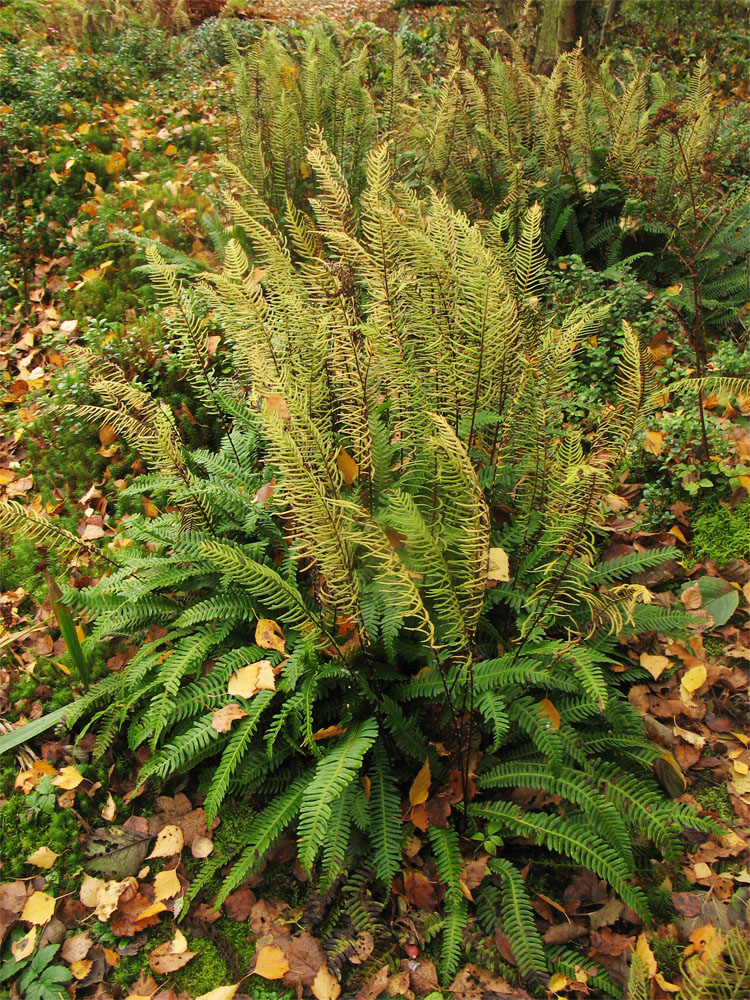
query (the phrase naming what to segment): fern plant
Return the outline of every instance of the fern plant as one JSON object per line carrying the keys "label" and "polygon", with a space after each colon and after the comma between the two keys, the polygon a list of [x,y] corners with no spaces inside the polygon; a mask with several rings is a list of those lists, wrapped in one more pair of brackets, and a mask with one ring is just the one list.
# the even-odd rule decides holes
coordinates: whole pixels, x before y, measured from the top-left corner
{"label": "fern plant", "polygon": [[[596,302],[553,319],[544,311],[544,210],[517,191],[505,208],[481,224],[456,207],[463,190],[420,193],[397,176],[405,168],[394,137],[415,124],[397,98],[405,85],[394,53],[390,130],[376,146],[319,111],[320,61],[330,58],[324,39],[311,41],[304,72],[275,41],[264,42],[273,73],[250,61],[244,89],[275,79],[281,88],[274,108],[291,140],[272,136],[270,160],[261,154],[265,114],[261,96],[246,118],[244,171],[226,161],[226,209],[232,230],[221,266],[186,280],[152,248],[148,265],[194,388],[224,435],[218,451],[189,451],[181,442],[169,409],[94,355],[80,355],[103,404],[82,415],[104,420],[130,441],[152,468],[120,495],[153,498],[158,516],[130,513],[109,572],[94,588],[67,589],[63,600],[88,613],[93,637],[141,636],[138,651],[119,675],[109,676],[76,701],[72,721],[86,719],[102,753],[123,729],[132,749],[151,748],[139,780],[161,782],[196,769],[210,819],[230,796],[248,801],[252,816],[241,836],[205,864],[191,895],[231,863],[219,901],[262,867],[279,839],[293,831],[302,863],[321,891],[344,899],[331,910],[325,926],[337,938],[372,925],[374,893],[384,902],[414,864],[432,865],[444,888],[440,973],[447,982],[460,962],[471,911],[462,889],[462,836],[475,839],[492,856],[485,882],[475,891],[477,917],[489,936],[500,925],[511,942],[522,975],[538,976],[580,960],[570,950],[545,951],[516,861],[549,852],[591,868],[648,922],[647,898],[637,883],[640,860],[649,842],[667,855],[678,850],[683,825],[700,825],[688,808],[664,799],[653,774],[660,755],[643,737],[639,715],[630,706],[617,664],[617,635],[671,629],[682,623],[677,614],[651,603],[648,590],[629,581],[666,554],[647,552],[600,564],[596,558],[604,501],[651,396],[649,365],[636,330],[626,325],[618,398],[588,435],[565,426],[563,394],[569,390],[578,343],[595,328],[604,308]],[[219,378],[207,364],[207,321],[220,325],[232,354],[232,378]],[[459,65],[441,98],[429,148],[440,143],[459,80],[470,86]],[[415,830],[427,831],[417,861],[404,859],[402,847]],[[215,713],[233,704],[240,710],[228,732]],[[537,808],[513,800],[518,788],[537,791]],[[4,507],[8,525],[26,519],[22,508]],[[416,775],[429,778],[423,797],[410,795]],[[310,180],[306,198],[296,197],[296,177]],[[29,529],[50,535],[48,524],[37,516]],[[370,148],[352,153],[352,133]]]}

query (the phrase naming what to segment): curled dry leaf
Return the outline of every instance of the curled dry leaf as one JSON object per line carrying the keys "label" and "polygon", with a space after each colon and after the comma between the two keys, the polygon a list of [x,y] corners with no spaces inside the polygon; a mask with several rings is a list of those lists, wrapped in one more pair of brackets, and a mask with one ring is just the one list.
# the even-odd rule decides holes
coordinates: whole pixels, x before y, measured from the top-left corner
{"label": "curled dry leaf", "polygon": [[539,706],[543,713],[549,720],[549,725],[555,730],[559,730],[561,721],[560,715],[558,711],[550,700],[545,698],[540,701]]}
{"label": "curled dry leaf", "polygon": [[27,899],[19,919],[37,925],[45,924],[53,915],[56,901],[54,897],[42,891],[36,891]]}
{"label": "curled dry leaf", "polygon": [[246,710],[236,703],[231,703],[213,712],[211,725],[214,730],[218,732],[226,732],[231,729],[233,722],[246,716],[247,714]]}
{"label": "curled dry leaf", "polygon": [[199,859],[204,859],[210,856],[214,849],[214,844],[212,840],[207,837],[201,836],[196,836],[193,840],[190,850],[194,858]]}
{"label": "curled dry leaf", "polygon": [[110,822],[114,820],[116,815],[116,805],[111,793],[108,792],[107,801],[101,812],[101,816],[105,821]]}
{"label": "curled dry leaf", "polygon": [[179,827],[172,824],[168,824],[162,828],[157,837],[156,843],[153,849],[147,857],[149,859],[166,857],[170,857],[180,853],[184,844],[184,838],[182,830]]}
{"label": "curled dry leaf", "polygon": [[49,870],[54,864],[59,855],[46,846],[42,846],[27,858],[27,863],[46,870]]}

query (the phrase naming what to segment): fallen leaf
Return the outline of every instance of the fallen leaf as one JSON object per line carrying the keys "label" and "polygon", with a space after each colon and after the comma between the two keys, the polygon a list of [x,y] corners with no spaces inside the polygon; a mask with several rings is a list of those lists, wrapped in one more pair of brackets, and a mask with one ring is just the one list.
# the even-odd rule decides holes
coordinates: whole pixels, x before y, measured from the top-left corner
{"label": "fallen leaf", "polygon": [[275,650],[281,653],[285,653],[286,640],[280,627],[276,621],[269,619],[259,619],[255,631],[255,640],[258,646],[263,649],[270,649]]}
{"label": "fallen leaf", "polygon": [[239,986],[239,983],[236,984],[218,987],[209,992],[196,997],[195,1000],[233,1000]]}
{"label": "fallen leaf", "polygon": [[213,712],[211,725],[214,730],[218,732],[226,732],[230,730],[233,722],[246,716],[248,712],[237,703],[231,703]]}
{"label": "fallen leaf", "polygon": [[45,924],[53,915],[56,901],[54,897],[42,891],[35,891],[27,900],[19,918],[23,921],[38,925]]}
{"label": "fallen leaf", "polygon": [[11,950],[13,958],[16,962],[20,962],[29,957],[34,950],[37,936],[37,927],[33,926],[26,935],[11,944]]}
{"label": "fallen leaf", "polygon": [[650,673],[654,679],[658,679],[664,671],[671,665],[671,661],[666,656],[660,655],[653,655],[646,653],[640,653],[640,665]]}
{"label": "fallen leaf", "polygon": [[197,859],[206,859],[214,850],[214,842],[208,837],[198,836],[194,838],[190,848],[193,857]]}
{"label": "fallen leaf", "polygon": [[282,395],[278,394],[270,394],[265,397],[266,407],[270,412],[275,414],[283,420],[289,419],[290,415],[290,411],[288,406]]}
{"label": "fallen leaf", "polygon": [[42,846],[36,850],[33,854],[28,857],[26,863],[31,864],[46,870],[51,869],[59,855],[46,846]]}
{"label": "fallen leaf", "polygon": [[114,820],[116,815],[116,805],[111,793],[108,792],[107,801],[101,812],[101,816],[105,821],[110,822]]}
{"label": "fallen leaf", "polygon": [[680,695],[682,700],[685,705],[690,705],[692,702],[692,695],[702,687],[706,680],[707,676],[707,672],[706,668],[702,663],[686,671],[681,680],[680,687]]}
{"label": "fallen leaf", "polygon": [[229,695],[249,698],[263,690],[275,690],[275,679],[271,662],[265,659],[242,667],[229,678],[227,691]]}
{"label": "fallen leaf", "polygon": [[329,970],[326,965],[322,965],[311,985],[312,994],[319,1000],[337,1000],[341,992],[341,987],[337,979]]}
{"label": "fallen leaf", "polygon": [[97,905],[97,898],[99,891],[105,886],[105,880],[84,874],[79,893],[79,899],[87,907],[92,908]]}
{"label": "fallen leaf", "polygon": [[654,977],[657,971],[657,963],[654,955],[647,938],[645,932],[641,932],[636,943],[635,953],[641,961],[648,972],[650,978]]}
{"label": "fallen leaf", "polygon": [[63,942],[61,953],[63,960],[69,963],[83,960],[88,954],[93,944],[93,942],[88,932],[83,932],[68,938]]}
{"label": "fallen leaf", "polygon": [[62,768],[56,777],[52,780],[52,784],[65,790],[74,790],[83,781],[83,777],[71,764]]}
{"label": "fallen leaf", "polygon": [[409,797],[411,805],[415,806],[425,802],[428,797],[431,778],[429,759],[427,759],[417,775],[409,791]]}
{"label": "fallen leaf", "polygon": [[551,992],[558,993],[568,985],[569,979],[563,973],[555,973],[550,978],[547,984],[548,988]]}
{"label": "fallen leaf", "polygon": [[269,980],[281,979],[290,969],[289,963],[282,949],[275,945],[266,945],[258,952],[253,973]]}
{"label": "fallen leaf", "polygon": [[80,980],[85,979],[91,970],[93,965],[93,960],[79,960],[71,963],[70,965],[70,969],[75,979]]}
{"label": "fallen leaf", "polygon": [[153,971],[159,974],[168,974],[177,970],[187,964],[197,954],[187,949],[187,942],[183,933],[178,929],[173,940],[164,943],[156,947],[149,957],[149,964]]}
{"label": "fallen leaf", "polygon": [[151,853],[147,855],[147,859],[170,857],[180,853],[184,844],[184,838],[182,830],[177,826],[168,823],[159,833],[157,837],[156,843]]}
{"label": "fallen leaf", "polygon": [[499,547],[492,547],[489,551],[489,565],[487,575],[488,580],[494,582],[506,582],[510,580],[509,569],[509,559],[506,551]]}
{"label": "fallen leaf", "polygon": [[655,456],[659,456],[662,455],[664,434],[646,429],[644,446],[646,451]]}
{"label": "fallen leaf", "polygon": [[549,699],[545,698],[538,703],[544,715],[549,719],[548,729],[550,724],[554,730],[559,730],[561,721],[560,715],[554,705]]}
{"label": "fallen leaf", "polygon": [[177,895],[183,890],[175,869],[165,869],[155,876],[153,885],[155,898],[157,901],[161,901],[172,898]]}
{"label": "fallen leaf", "polygon": [[359,466],[349,453],[345,449],[341,448],[338,453],[336,461],[344,483],[348,486],[352,485],[357,478],[359,473]]}

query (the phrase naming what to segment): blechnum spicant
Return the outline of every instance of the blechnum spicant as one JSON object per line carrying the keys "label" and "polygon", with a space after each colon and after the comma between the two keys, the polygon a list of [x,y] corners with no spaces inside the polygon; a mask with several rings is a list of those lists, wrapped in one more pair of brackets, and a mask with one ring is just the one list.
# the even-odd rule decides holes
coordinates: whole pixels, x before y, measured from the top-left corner
{"label": "blechnum spicant", "polygon": [[[490,937],[500,925],[511,941],[521,974],[530,978],[581,961],[572,950],[545,951],[516,861],[550,851],[597,872],[647,921],[648,904],[634,877],[648,842],[667,855],[678,848],[681,825],[698,823],[692,813],[664,798],[651,773],[659,753],[642,737],[640,721],[612,671],[618,633],[674,627],[680,623],[626,578],[663,558],[653,551],[598,564],[595,541],[606,494],[648,400],[650,374],[636,333],[627,327],[618,400],[588,437],[563,426],[561,395],[575,361],[575,347],[602,315],[598,306],[577,310],[553,327],[539,305],[545,274],[540,208],[529,208],[515,233],[506,213],[479,227],[435,193],[421,199],[392,179],[388,146],[372,149],[360,205],[352,206],[340,166],[322,137],[306,154],[318,188],[310,216],[287,205],[288,239],[272,225],[253,188],[234,170],[227,202],[237,237],[227,242],[223,267],[187,284],[151,248],[148,263],[195,388],[226,432],[218,452],[189,452],[179,443],[170,412],[98,359],[85,355],[107,421],[137,446],[154,470],[124,490],[125,497],[149,494],[164,513],[130,516],[121,527],[130,544],[114,548],[115,567],[96,586],[64,595],[93,618],[93,637],[139,634],[160,625],[124,668],[77,701],[73,715],[98,728],[100,751],[125,727],[131,748],[151,746],[140,780],[162,781],[200,766],[207,814],[214,817],[228,796],[242,797],[249,817],[241,839],[204,865],[191,894],[233,861],[218,901],[258,870],[283,835],[296,834],[300,861],[322,890],[341,887],[326,927],[333,939],[378,926],[362,894],[385,904],[407,861],[401,848],[416,830],[423,836],[420,856],[445,886],[440,972],[447,982],[461,962],[469,920]],[[461,887],[467,839],[487,856],[487,875],[474,894],[475,915]],[[232,378],[215,378],[208,364],[208,316],[232,347]],[[284,634],[270,650],[255,632],[258,619],[275,620]],[[213,713],[231,703],[243,710],[229,732],[217,732]],[[409,789],[428,765],[428,801],[410,803]],[[513,801],[518,788],[540,792],[535,810]]]}
{"label": "blechnum spicant", "polygon": [[[288,198],[280,225],[264,194],[228,162],[226,205],[232,228],[221,267],[187,282],[151,247],[147,262],[194,388],[222,428],[219,451],[187,451],[169,410],[99,358],[81,355],[103,404],[85,415],[104,419],[136,447],[153,470],[123,491],[123,498],[150,496],[162,514],[128,516],[108,574],[93,588],[63,594],[93,621],[92,637],[144,636],[129,664],[78,700],[72,714],[97,729],[102,753],[123,728],[131,748],[151,747],[141,782],[199,771],[209,818],[231,797],[241,800],[249,815],[241,836],[205,863],[190,896],[232,863],[218,901],[259,870],[282,837],[296,835],[299,858],[326,903],[320,926],[334,943],[366,929],[388,947],[377,913],[417,862],[444,886],[439,973],[448,983],[463,959],[466,937],[505,931],[522,975],[532,980],[583,962],[572,949],[545,950],[520,872],[523,862],[555,854],[593,870],[648,922],[648,903],[635,878],[648,851],[676,853],[682,826],[700,824],[691,811],[665,798],[652,774],[661,752],[650,745],[613,669],[618,635],[680,627],[680,616],[649,602],[649,592],[627,580],[666,556],[650,551],[599,564],[595,547],[606,497],[652,392],[647,361],[636,332],[626,326],[618,399],[586,435],[564,425],[564,407],[578,343],[593,330],[603,311],[597,303],[551,321],[541,305],[545,274],[541,208],[512,206],[480,225],[455,208],[446,194],[418,193],[395,180],[393,142],[370,148],[359,198],[352,199],[351,176],[318,131],[305,152],[315,194],[303,208]],[[461,884],[470,840],[486,859],[486,876],[469,903]],[[208,334],[218,323],[231,357],[231,377],[218,377],[209,364]],[[215,724],[215,712],[233,703],[241,709],[228,732]],[[518,789],[538,792],[533,810],[516,802]],[[279,626],[270,644],[256,623],[270,620]],[[416,832],[422,841],[417,859],[402,850]],[[584,959],[593,984],[616,993]],[[21,519],[19,509],[7,507],[4,520]],[[422,796],[412,790],[421,772]]]}

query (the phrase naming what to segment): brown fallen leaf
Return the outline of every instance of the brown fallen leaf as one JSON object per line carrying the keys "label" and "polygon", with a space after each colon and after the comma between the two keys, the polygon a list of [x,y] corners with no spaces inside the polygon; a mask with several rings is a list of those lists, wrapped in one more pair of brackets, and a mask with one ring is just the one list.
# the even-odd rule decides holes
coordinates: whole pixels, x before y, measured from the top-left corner
{"label": "brown fallen leaf", "polygon": [[214,842],[209,838],[201,836],[196,836],[193,840],[190,849],[194,858],[199,859],[206,859],[214,850]]}
{"label": "brown fallen leaf", "polygon": [[115,818],[116,814],[116,805],[111,793],[108,792],[107,801],[102,810],[101,815],[104,820],[111,823]]}
{"label": "brown fallen leaf", "polygon": [[230,730],[234,721],[247,716],[247,711],[236,703],[231,703],[213,712],[211,725],[214,730],[218,732],[226,732]]}
{"label": "brown fallen leaf", "polygon": [[377,972],[366,981],[357,994],[357,1000],[377,1000],[386,989],[390,975],[390,969],[388,965],[383,965]]}
{"label": "brown fallen leaf", "polygon": [[66,939],[63,943],[61,951],[61,957],[68,963],[83,960],[87,955],[93,944],[93,942],[88,932],[82,932]]}
{"label": "brown fallen leaf", "polygon": [[224,903],[224,908],[227,916],[232,920],[240,922],[246,921],[249,917],[252,909],[257,900],[255,894],[251,888],[245,886],[236,890],[228,895]]}
{"label": "brown fallen leaf", "polygon": [[186,965],[197,954],[188,950],[186,938],[178,928],[173,939],[156,947],[149,957],[149,964],[153,971],[159,974],[169,974]]}

